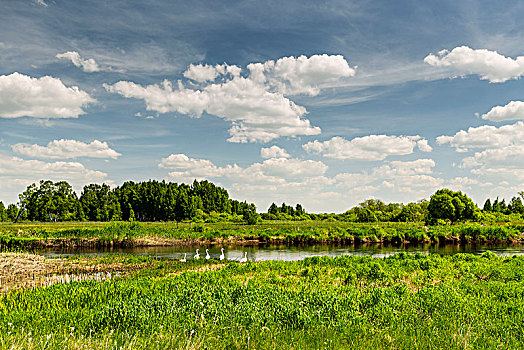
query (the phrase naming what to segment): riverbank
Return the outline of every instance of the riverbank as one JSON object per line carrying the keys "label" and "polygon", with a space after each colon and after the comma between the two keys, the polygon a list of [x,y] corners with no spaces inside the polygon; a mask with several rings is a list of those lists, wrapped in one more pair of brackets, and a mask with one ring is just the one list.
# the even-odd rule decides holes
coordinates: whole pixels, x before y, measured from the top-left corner
{"label": "riverbank", "polygon": [[487,226],[477,223],[437,226],[425,226],[421,223],[359,223],[306,221],[304,222],[266,222],[255,225],[249,225],[230,223],[206,224],[148,223],[78,223],[0,225],[0,248],[30,250],[45,248],[82,248],[168,246],[287,244],[348,244],[377,243],[400,244],[433,243],[448,244],[471,243],[524,243],[524,223],[506,223]]}
{"label": "riverbank", "polygon": [[[295,262],[270,261],[244,264],[202,260],[185,263],[155,259],[144,261],[150,265],[123,276],[101,281],[94,280],[53,284],[45,288],[19,289],[0,296],[0,346],[10,348],[41,349],[174,348],[194,349],[269,348],[289,349],[398,348],[406,349],[423,348],[461,349],[466,348],[522,348],[524,344],[522,329],[524,322],[524,257],[498,257],[488,252],[480,256],[461,254],[451,256],[398,254],[384,259],[362,257],[310,258]],[[88,262],[110,263],[112,259],[126,259],[113,256],[105,258],[81,258]],[[75,264],[82,260],[72,259]]]}

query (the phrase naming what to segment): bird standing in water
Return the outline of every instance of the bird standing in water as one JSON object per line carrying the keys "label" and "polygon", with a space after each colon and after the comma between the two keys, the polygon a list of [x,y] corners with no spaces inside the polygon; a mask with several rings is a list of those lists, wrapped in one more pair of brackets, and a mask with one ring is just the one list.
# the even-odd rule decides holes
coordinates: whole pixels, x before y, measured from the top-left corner
{"label": "bird standing in water", "polygon": [[187,253],[184,253],[184,256],[181,260],[180,258],[180,262],[186,262],[186,259]]}
{"label": "bird standing in water", "polygon": [[244,257],[240,259],[240,263],[243,263],[248,261],[247,257],[247,253],[246,251]]}
{"label": "bird standing in water", "polygon": [[225,258],[224,252],[224,248],[221,248],[221,251],[220,260],[224,260]]}
{"label": "bird standing in water", "polygon": [[196,249],[196,253],[194,257],[194,259],[199,259],[200,258],[199,249]]}

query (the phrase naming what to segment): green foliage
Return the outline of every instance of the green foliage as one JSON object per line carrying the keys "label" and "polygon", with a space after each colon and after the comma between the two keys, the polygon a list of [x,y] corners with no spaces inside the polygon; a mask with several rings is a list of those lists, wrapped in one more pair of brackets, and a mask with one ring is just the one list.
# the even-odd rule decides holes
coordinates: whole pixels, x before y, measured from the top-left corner
{"label": "green foliage", "polygon": [[[194,181],[192,185],[161,182],[153,180],[136,183],[132,181],[128,181],[112,190],[107,184],[92,184],[84,186],[80,198],[77,198],[75,193],[67,182],[63,181],[55,183],[43,180],[38,184],[31,184],[20,196],[20,205],[27,220],[32,221],[80,221],[84,220],[95,221],[116,221],[120,220],[129,221],[184,221],[189,220],[202,223],[211,213],[222,214],[235,221],[248,210],[253,210],[255,205],[230,199],[226,190],[207,181]],[[11,214],[7,209],[7,216],[12,221],[16,220],[18,212],[18,207],[13,207]]]}
{"label": "green foliage", "polygon": [[450,256],[397,254],[384,259],[350,256],[335,258],[315,257],[295,262],[275,261],[243,264],[231,263],[208,265],[202,261],[185,263],[146,260],[152,267],[125,278],[102,282],[90,281],[56,284],[46,288],[16,291],[0,296],[0,344],[7,348],[156,348],[210,348],[219,349],[242,348],[278,349],[409,348],[523,348],[522,327],[524,320],[524,257],[501,258],[487,252],[480,256],[461,254]]}
{"label": "green foliage", "polygon": [[2,201],[0,201],[0,222],[6,222],[8,219],[7,211]]}
{"label": "green foliage", "polygon": [[286,222],[262,221],[247,223],[242,216],[236,216],[237,222],[225,221],[218,221],[214,223],[203,222],[196,224],[191,222],[181,223],[147,223],[137,222],[83,223],[13,224],[0,226],[0,233],[13,238],[19,237],[36,238],[30,241],[23,248],[27,250],[47,246],[88,247],[99,246],[128,247],[145,242],[143,238],[150,242],[166,243],[166,239],[171,240],[171,244],[177,244],[177,241],[192,242],[213,241],[225,239],[230,242],[248,240],[269,243],[285,242],[294,244],[341,243],[379,242],[400,244],[406,242],[416,243],[431,242],[439,243],[478,242],[501,242],[524,241],[524,221],[508,223],[495,223],[489,226],[473,223],[433,226],[425,227],[423,223],[382,223],[378,222],[366,223],[319,221],[290,221]]}
{"label": "green foliage", "polygon": [[472,200],[460,191],[456,192],[448,189],[440,189],[431,196],[428,206],[427,222],[430,224],[435,224],[439,220],[448,220],[452,222],[470,220],[477,220],[479,217],[478,209]]}
{"label": "green foliage", "polygon": [[75,220],[79,215],[80,208],[77,196],[71,186],[65,181],[55,182],[41,180],[39,185],[33,184],[27,187],[26,191],[19,195],[21,207],[26,210],[27,219],[33,221],[68,221]]}
{"label": "green foliage", "polygon": [[296,204],[295,208],[284,203],[279,207],[273,202],[268,209],[268,212],[261,214],[261,218],[265,220],[309,220],[310,216],[305,211],[301,204]]}
{"label": "green foliage", "polygon": [[[19,216],[20,212],[19,208],[14,204],[9,204],[6,211],[8,221],[15,222]],[[24,210],[24,218],[21,219],[23,219],[27,217],[27,214]]]}
{"label": "green foliage", "polygon": [[120,219],[122,215],[120,204],[116,195],[107,184],[97,185],[99,184],[92,184],[84,186],[79,200],[82,208],[82,217],[78,219],[86,219],[90,221],[107,221]]}

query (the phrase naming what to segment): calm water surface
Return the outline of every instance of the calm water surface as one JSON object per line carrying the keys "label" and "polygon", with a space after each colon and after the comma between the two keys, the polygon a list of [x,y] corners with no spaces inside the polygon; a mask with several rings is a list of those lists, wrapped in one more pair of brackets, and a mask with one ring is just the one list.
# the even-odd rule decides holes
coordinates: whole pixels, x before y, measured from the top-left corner
{"label": "calm water surface", "polygon": [[[252,261],[273,260],[300,260],[307,257],[320,256],[328,256],[332,257],[346,255],[385,257],[399,252],[420,253],[435,253],[443,255],[450,255],[458,253],[465,253],[480,254],[489,250],[500,256],[517,255],[524,255],[524,245],[518,244],[481,244],[447,245],[430,244],[414,245],[397,245],[375,244],[349,245],[335,245],[320,244],[316,245],[299,246],[285,245],[245,246],[224,246],[226,260],[239,260],[247,252],[248,259]],[[106,249],[90,249],[68,250],[46,249],[38,251],[39,254],[49,257],[58,257],[76,255],[84,255],[125,254],[178,259],[187,254],[187,259],[193,258],[195,251],[199,247],[201,259],[205,257],[207,248],[212,258],[219,258],[221,246],[197,246],[189,247],[149,247]]]}

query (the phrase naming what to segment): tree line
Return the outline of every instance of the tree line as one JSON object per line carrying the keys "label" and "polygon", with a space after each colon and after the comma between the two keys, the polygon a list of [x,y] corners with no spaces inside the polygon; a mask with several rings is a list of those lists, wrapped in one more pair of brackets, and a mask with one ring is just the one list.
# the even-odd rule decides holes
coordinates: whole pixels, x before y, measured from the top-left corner
{"label": "tree line", "polygon": [[454,191],[447,189],[439,189],[431,196],[429,200],[423,199],[419,201],[406,204],[400,203],[386,203],[379,199],[369,199],[350,209],[341,214],[329,213],[307,213],[299,203],[294,208],[283,203],[280,207],[274,203],[269,207],[268,212],[261,215],[264,220],[327,220],[353,222],[425,222],[431,225],[457,222],[462,221],[486,221],[497,222],[519,220],[524,216],[524,206],[522,202],[524,198],[524,191],[519,192],[519,196],[513,197],[507,206],[504,200],[500,201],[496,199],[492,206],[489,198],[483,208],[481,209],[465,194],[460,191]]}
{"label": "tree line", "polygon": [[191,185],[152,180],[140,182],[127,181],[120,186],[113,188],[106,184],[91,184],[84,186],[79,198],[70,184],[65,181],[54,182],[49,180],[41,180],[38,184],[34,183],[19,195],[19,203],[6,206],[0,201],[0,221],[41,221],[175,221],[212,222],[231,221],[256,223],[260,217],[266,220],[327,220],[355,222],[425,222],[429,224],[453,223],[459,221],[509,221],[524,217],[524,191],[519,192],[519,196],[514,196],[507,205],[504,200],[495,199],[493,203],[488,198],[481,210],[465,193],[445,189],[438,190],[429,199],[406,204],[398,203],[386,203],[378,199],[369,199],[343,213],[308,213],[300,203],[293,207],[284,203],[279,206],[272,202],[267,212],[259,215],[254,204],[230,199],[227,190],[207,181],[194,181]]}
{"label": "tree line", "polygon": [[257,220],[255,204],[230,199],[226,189],[219,187],[208,181],[194,181],[191,185],[152,180],[141,182],[128,181],[113,189],[107,184],[91,184],[84,186],[79,198],[69,182],[63,181],[55,182],[48,180],[43,180],[38,183],[31,184],[20,196],[18,205],[11,204],[6,208],[0,201],[0,221],[38,221],[42,222],[69,221],[159,221],[201,221],[208,220],[224,221]]}

